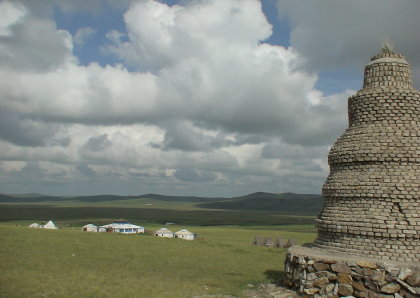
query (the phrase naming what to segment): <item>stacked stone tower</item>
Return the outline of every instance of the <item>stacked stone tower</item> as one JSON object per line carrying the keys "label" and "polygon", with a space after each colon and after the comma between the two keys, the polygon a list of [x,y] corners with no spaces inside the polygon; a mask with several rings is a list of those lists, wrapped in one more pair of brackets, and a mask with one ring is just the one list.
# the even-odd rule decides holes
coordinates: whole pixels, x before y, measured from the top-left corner
{"label": "stacked stone tower", "polygon": [[412,87],[410,69],[408,63],[402,55],[387,50],[373,57],[365,69],[363,88],[348,100],[349,127],[331,148],[328,158],[331,172],[323,188],[324,207],[316,222],[318,233],[314,246],[355,255],[368,256],[389,260],[408,262],[420,262],[420,92]]}
{"label": "stacked stone tower", "polygon": [[363,89],[348,99],[349,127],[331,149],[328,157],[330,173],[323,188],[324,208],[316,220],[318,236],[313,245],[294,246],[289,249],[285,261],[285,285],[295,290],[303,297],[327,297],[336,298],[345,296],[358,297],[420,297],[420,92],[412,87],[410,69],[403,56],[385,49],[383,52],[373,57],[365,69]]}

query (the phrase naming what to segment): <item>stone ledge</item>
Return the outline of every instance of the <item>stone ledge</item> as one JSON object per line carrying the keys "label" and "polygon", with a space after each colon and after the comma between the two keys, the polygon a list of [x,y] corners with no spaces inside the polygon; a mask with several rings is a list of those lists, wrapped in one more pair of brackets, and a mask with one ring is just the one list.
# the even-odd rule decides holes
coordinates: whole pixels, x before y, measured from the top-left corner
{"label": "stone ledge", "polygon": [[366,297],[418,297],[420,294],[420,264],[413,264],[398,262],[379,260],[374,258],[355,256],[327,250],[312,247],[298,246],[294,246],[288,250],[285,262],[285,285],[295,290],[304,297],[338,297],[343,296]]}

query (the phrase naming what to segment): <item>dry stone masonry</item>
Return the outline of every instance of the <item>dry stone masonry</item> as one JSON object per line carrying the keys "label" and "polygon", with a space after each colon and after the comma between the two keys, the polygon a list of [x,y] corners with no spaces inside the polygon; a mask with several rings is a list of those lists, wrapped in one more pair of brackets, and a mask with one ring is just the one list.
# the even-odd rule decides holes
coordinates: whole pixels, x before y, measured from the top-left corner
{"label": "dry stone masonry", "polygon": [[360,255],[370,255],[383,259],[410,262],[420,262],[420,106],[420,92],[412,87],[410,69],[408,64],[402,55],[394,53],[382,53],[373,57],[365,69],[364,88],[348,99],[349,127],[333,146],[329,154],[330,174],[323,188],[324,208],[316,221],[318,236],[314,246]]}
{"label": "dry stone masonry", "polygon": [[[418,295],[418,288],[411,291],[408,284],[401,278],[397,278],[402,270],[411,266],[412,280],[419,280],[420,274],[420,92],[412,86],[409,64],[402,55],[388,51],[384,51],[373,57],[365,69],[363,88],[348,99],[349,127],[331,148],[328,158],[330,173],[323,187],[324,208],[316,220],[318,236],[310,250],[306,251],[307,255],[299,255],[296,260],[296,247],[289,250],[285,265],[286,273],[285,282],[290,286],[297,288],[302,295],[327,297],[355,295],[357,297],[367,297],[367,292],[396,297]],[[353,262],[352,266],[342,262],[350,272],[340,272],[333,268],[331,259],[326,263],[312,256],[315,250],[330,254],[340,254],[345,260],[347,256],[358,256],[362,258],[374,258],[375,279],[378,274],[385,279],[379,283],[374,280],[368,269]],[[315,284],[306,277],[310,272],[315,279]],[[391,262],[394,269],[391,274],[386,268]],[[412,282],[417,286],[419,282]]]}
{"label": "dry stone masonry", "polygon": [[293,252],[289,251],[286,257],[286,278],[285,282],[288,287],[294,289],[303,297],[386,297],[405,297],[412,298],[420,296],[420,272],[416,268],[409,265],[403,265],[387,261],[378,261],[374,259],[364,259],[350,256],[326,255],[320,250],[316,252],[317,249],[312,249],[308,253],[308,248],[301,247],[295,248]]}

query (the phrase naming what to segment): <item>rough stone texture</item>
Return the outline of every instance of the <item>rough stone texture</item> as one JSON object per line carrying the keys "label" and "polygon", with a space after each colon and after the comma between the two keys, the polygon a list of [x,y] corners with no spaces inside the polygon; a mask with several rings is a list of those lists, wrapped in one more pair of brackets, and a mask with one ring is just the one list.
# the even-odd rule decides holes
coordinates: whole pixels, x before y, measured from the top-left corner
{"label": "rough stone texture", "polygon": [[350,268],[344,263],[336,263],[331,265],[331,268],[333,272],[341,273],[345,273],[350,274],[351,272]]}
{"label": "rough stone texture", "polygon": [[339,283],[345,284],[349,284],[351,285],[353,281],[352,277],[350,276],[352,275],[342,273],[338,273],[338,277],[337,279]]}
{"label": "rough stone texture", "polygon": [[385,260],[392,260],[404,262],[420,262],[420,92],[411,85],[410,67],[402,55],[394,53],[382,53],[373,57],[365,69],[363,89],[348,99],[349,127],[331,148],[328,158],[331,173],[323,187],[324,207],[316,222],[318,236],[314,243],[316,247],[343,252],[354,255],[371,256]]}
{"label": "rough stone texture", "polygon": [[351,296],[349,295],[353,294],[353,287],[351,285],[345,284],[339,284],[338,291],[337,291],[340,296]]}
{"label": "rough stone texture", "polygon": [[[419,297],[420,293],[420,288],[410,285],[410,280],[415,284],[420,278],[420,264],[408,263],[402,263],[394,261],[385,261],[380,259],[366,258],[331,251],[327,251],[323,249],[295,246],[288,250],[285,262],[285,277],[284,282],[286,286],[294,290],[300,295],[304,297],[339,297],[344,296],[365,297]],[[329,266],[317,267],[325,270],[318,271],[314,269],[314,264],[324,264]],[[336,272],[339,271],[347,271],[347,267],[350,273]],[[405,281],[398,278],[398,276],[404,277]],[[332,261],[333,265],[329,265]]]}
{"label": "rough stone texture", "polygon": [[398,279],[403,280],[408,279],[406,278],[413,274],[413,271],[407,268],[405,269],[400,271],[400,273],[398,275]]}
{"label": "rough stone texture", "polygon": [[391,294],[399,292],[399,291],[401,288],[402,287],[398,284],[394,283],[390,283],[382,287],[381,290],[382,292]]}
{"label": "rough stone texture", "polygon": [[313,264],[315,270],[318,271],[322,271],[330,269],[330,266],[327,264],[319,262],[315,263],[314,262],[314,266]]}
{"label": "rough stone texture", "polygon": [[295,290],[304,297],[336,297],[343,296],[366,297],[420,297],[420,96],[420,92],[412,87],[410,68],[403,56],[395,53],[384,52],[373,57],[365,69],[363,88],[348,99],[349,127],[331,148],[328,158],[331,173],[323,187],[324,208],[316,220],[318,236],[311,248],[295,246],[289,249],[285,263],[285,285]]}
{"label": "rough stone texture", "polygon": [[415,287],[420,287],[420,274],[413,274],[413,275],[408,277],[406,281],[410,286]]}

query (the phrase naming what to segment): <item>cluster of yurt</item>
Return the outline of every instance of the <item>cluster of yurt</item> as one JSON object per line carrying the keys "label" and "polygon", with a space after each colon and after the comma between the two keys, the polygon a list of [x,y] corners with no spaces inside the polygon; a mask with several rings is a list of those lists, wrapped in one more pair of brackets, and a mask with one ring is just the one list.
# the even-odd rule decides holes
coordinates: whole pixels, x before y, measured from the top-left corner
{"label": "cluster of yurt", "polygon": [[50,221],[49,221],[45,224],[43,224],[33,223],[28,226],[31,228],[35,228],[52,229],[57,229],[57,228],[51,219]]}
{"label": "cluster of yurt", "polygon": [[156,231],[155,231],[154,235],[158,237],[171,238],[177,238],[187,240],[194,240],[197,236],[197,234],[195,234],[185,229],[180,230],[176,232],[173,232],[166,228],[162,228]]}
{"label": "cluster of yurt", "polygon": [[253,245],[256,246],[266,247],[277,248],[288,248],[292,247],[295,243],[294,239],[283,240],[285,239],[277,238],[275,242],[271,237],[265,237],[257,236],[254,238]]}
{"label": "cluster of yurt", "polygon": [[82,230],[88,232],[105,232],[112,233],[131,234],[135,234],[144,233],[144,227],[132,224],[128,222],[124,221],[119,221],[110,224],[99,226],[94,225],[92,224],[88,224],[82,227]]}

